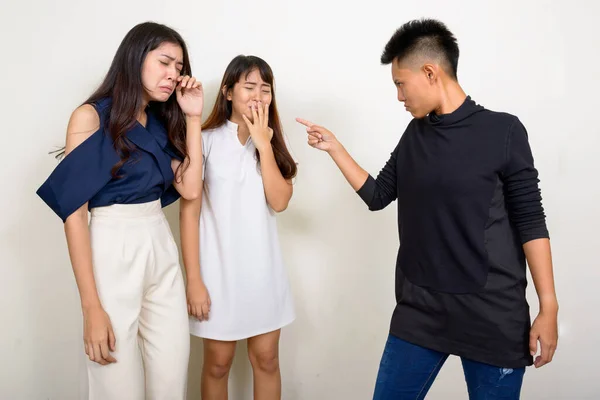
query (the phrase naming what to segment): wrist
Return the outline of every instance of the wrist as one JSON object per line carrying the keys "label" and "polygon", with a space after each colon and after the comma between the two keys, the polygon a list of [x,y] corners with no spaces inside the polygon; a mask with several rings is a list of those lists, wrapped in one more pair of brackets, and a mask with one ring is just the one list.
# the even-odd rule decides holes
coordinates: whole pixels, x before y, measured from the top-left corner
{"label": "wrist", "polygon": [[540,312],[547,313],[552,313],[556,314],[558,311],[559,305],[558,307],[558,302],[555,296],[550,296],[552,297],[540,298],[539,303],[539,308]]}
{"label": "wrist", "polygon": [[327,151],[330,155],[333,158],[337,157],[345,152],[345,149],[341,143],[337,141],[333,142],[330,147]]}
{"label": "wrist", "polygon": [[265,142],[267,143],[260,144],[257,146],[255,145],[258,151],[261,156],[268,156],[269,154],[273,154],[273,150],[270,142]]}
{"label": "wrist", "polygon": [[193,274],[195,275],[188,276],[187,279],[187,283],[190,284],[202,284],[203,282],[202,278],[201,278],[200,274]]}
{"label": "wrist", "polygon": [[185,116],[186,120],[186,123],[192,123],[201,124],[202,114],[198,115],[187,115]]}
{"label": "wrist", "polygon": [[81,306],[83,313],[85,314],[95,310],[102,309],[101,303],[100,303],[99,299],[95,300],[88,300],[82,301]]}

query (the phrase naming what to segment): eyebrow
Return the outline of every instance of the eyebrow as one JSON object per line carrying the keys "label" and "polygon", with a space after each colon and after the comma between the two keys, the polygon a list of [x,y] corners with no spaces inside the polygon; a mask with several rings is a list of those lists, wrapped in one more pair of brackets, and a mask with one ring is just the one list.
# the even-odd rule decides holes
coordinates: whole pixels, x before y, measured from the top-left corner
{"label": "eyebrow", "polygon": [[[251,81],[245,81],[244,85],[245,84],[255,85],[258,83]],[[271,85],[267,83],[263,83],[262,86],[272,87],[271,86]]]}
{"label": "eyebrow", "polygon": [[[176,61],[176,58],[170,56],[166,54],[160,54],[160,56],[163,56],[171,60],[172,61]],[[176,62],[176,63],[183,66],[183,62],[179,61]]]}

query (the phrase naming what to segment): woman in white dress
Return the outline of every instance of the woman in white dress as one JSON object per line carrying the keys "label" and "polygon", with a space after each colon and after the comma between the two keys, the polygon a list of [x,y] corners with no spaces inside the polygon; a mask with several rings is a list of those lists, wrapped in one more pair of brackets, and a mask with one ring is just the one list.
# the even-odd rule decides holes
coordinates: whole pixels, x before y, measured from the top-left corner
{"label": "woman in white dress", "polygon": [[237,341],[247,339],[254,380],[254,398],[259,399],[279,399],[281,395],[281,380],[278,358],[280,329],[295,319],[293,300],[281,255],[275,215],[287,208],[293,192],[292,178],[296,175],[297,167],[286,146],[276,106],[272,70],[264,60],[253,56],[238,56],[232,60],[225,72],[215,105],[202,130],[204,166],[202,199],[195,201],[186,201],[181,203],[182,223],[191,224],[199,223],[199,237],[190,229],[183,229],[182,246],[187,278],[187,294],[191,334],[204,338],[204,359],[202,377],[202,399],[227,399],[228,376],[234,355]]}

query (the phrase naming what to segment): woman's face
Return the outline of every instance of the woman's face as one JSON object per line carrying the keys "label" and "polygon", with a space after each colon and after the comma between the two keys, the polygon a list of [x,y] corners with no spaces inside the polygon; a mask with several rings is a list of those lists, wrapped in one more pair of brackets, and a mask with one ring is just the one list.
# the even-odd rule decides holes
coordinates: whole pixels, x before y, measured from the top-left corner
{"label": "woman's face", "polygon": [[181,75],[181,71],[183,67],[183,50],[179,45],[166,42],[148,53],[143,63],[142,70],[142,82],[144,93],[144,97],[147,102],[152,101],[156,101],[163,102],[167,101],[175,89],[177,84],[177,78]]}
{"label": "woman's face", "polygon": [[262,80],[260,73],[257,68],[246,75],[242,76],[232,89],[227,90],[226,99],[232,102],[232,119],[241,120],[243,115],[253,122],[252,107],[258,104],[269,106],[272,100],[272,88],[270,84]]}

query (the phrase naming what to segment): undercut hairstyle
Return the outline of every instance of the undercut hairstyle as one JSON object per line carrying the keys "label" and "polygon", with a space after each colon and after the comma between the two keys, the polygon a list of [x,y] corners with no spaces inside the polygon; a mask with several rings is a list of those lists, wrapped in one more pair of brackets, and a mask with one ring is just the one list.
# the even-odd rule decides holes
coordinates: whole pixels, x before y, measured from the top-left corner
{"label": "undercut hairstyle", "polygon": [[414,59],[426,59],[437,62],[452,79],[457,80],[457,72],[459,53],[459,49],[457,41],[452,32],[448,29],[444,23],[433,19],[422,19],[410,21],[402,25],[393,35],[386,45],[381,56],[381,62],[384,66],[395,61],[399,63],[410,61]]}

